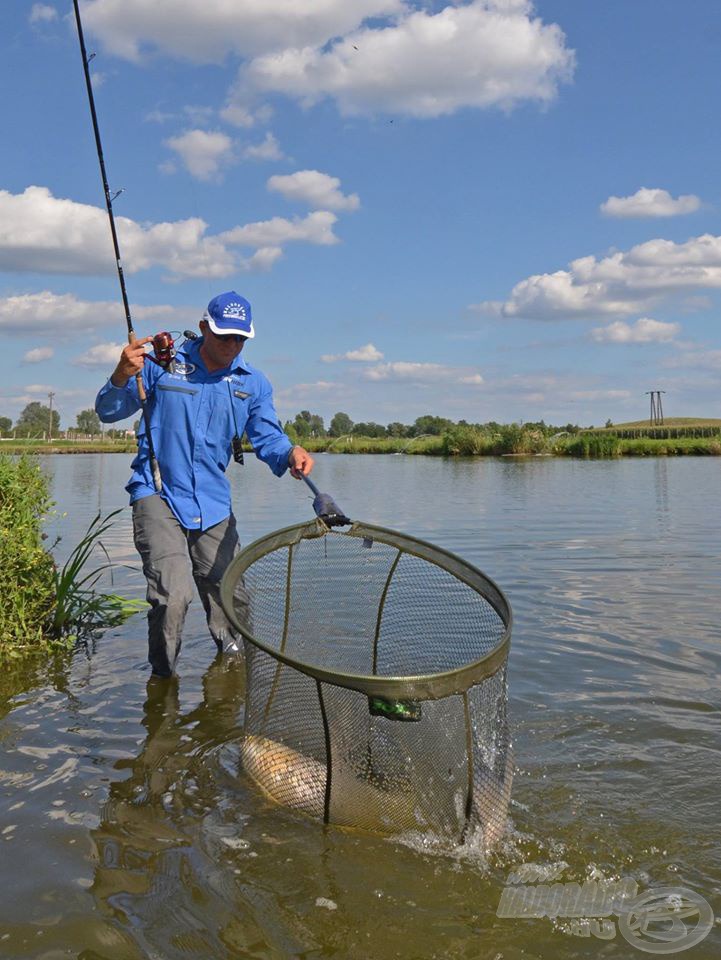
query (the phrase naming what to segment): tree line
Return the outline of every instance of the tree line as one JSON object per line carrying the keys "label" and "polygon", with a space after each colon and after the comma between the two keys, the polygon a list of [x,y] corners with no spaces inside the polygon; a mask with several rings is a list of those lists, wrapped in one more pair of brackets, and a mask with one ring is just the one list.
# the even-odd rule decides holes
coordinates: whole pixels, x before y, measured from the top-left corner
{"label": "tree line", "polygon": [[[309,438],[360,436],[368,438],[411,438],[423,436],[441,436],[456,428],[469,428],[495,434],[504,426],[494,421],[473,424],[463,419],[458,421],[429,414],[418,417],[409,425],[395,420],[385,425],[374,421],[354,422],[346,412],[335,412],[326,429],[323,417],[308,410],[302,410],[284,424],[284,430],[292,439],[298,441]],[[60,413],[37,401],[27,404],[14,425],[9,417],[0,417],[0,436],[23,438],[57,437],[60,433]],[[76,417],[76,424],[71,429],[82,435],[98,435],[104,430],[95,409],[90,408],[79,412]],[[577,433],[581,428],[577,425],[553,426],[542,421],[523,423],[524,430],[540,432],[545,437],[558,432]],[[125,437],[126,428],[105,430],[107,437]],[[137,420],[133,427],[136,432],[139,425]]]}
{"label": "tree line", "polygon": [[[5,437],[27,438],[58,437],[61,429],[59,412],[37,401],[33,401],[25,406],[14,425],[10,417],[0,416],[0,436]],[[79,412],[76,417],[76,424],[71,429],[81,435],[99,435],[103,430],[100,419],[94,409],[90,408]],[[105,435],[109,437],[125,436],[125,428],[105,430]]]}
{"label": "tree line", "polygon": [[[472,423],[465,420],[454,421],[446,418],[427,414],[416,418],[411,425],[396,421],[384,425],[373,421],[354,422],[346,412],[335,412],[326,430],[323,417],[303,409],[291,420],[287,420],[283,428],[292,439],[299,440],[316,437],[326,437],[339,438],[345,436],[360,436],[370,438],[411,438],[423,436],[441,436],[458,427],[465,427],[489,433],[499,432],[504,426],[494,421],[482,423]],[[581,429],[578,425],[569,423],[563,426],[550,425],[542,421],[523,423],[523,429],[529,431],[538,431],[547,437],[560,432],[575,434]]]}

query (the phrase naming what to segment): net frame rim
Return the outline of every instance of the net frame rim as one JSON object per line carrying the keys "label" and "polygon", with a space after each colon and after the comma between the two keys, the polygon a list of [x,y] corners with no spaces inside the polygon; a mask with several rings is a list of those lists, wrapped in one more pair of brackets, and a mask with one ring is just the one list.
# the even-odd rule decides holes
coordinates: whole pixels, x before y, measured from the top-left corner
{"label": "net frame rim", "polygon": [[[260,537],[236,554],[223,575],[220,588],[221,604],[228,619],[244,639],[276,660],[316,680],[360,692],[368,696],[397,697],[419,700],[433,700],[452,695],[461,695],[474,685],[494,675],[506,662],[510,645],[513,617],[509,602],[498,585],[478,568],[449,551],[420,539],[387,528],[355,520],[349,530],[330,529],[319,519],[286,527]],[[265,643],[248,630],[237,618],[233,602],[234,589],[241,576],[253,563],[283,547],[290,547],[305,539],[315,539],[330,535],[349,536],[377,540],[440,567],[480,594],[494,609],[504,625],[504,630],[495,647],[478,659],[450,670],[418,675],[392,676],[353,674],[332,670],[294,658]]]}

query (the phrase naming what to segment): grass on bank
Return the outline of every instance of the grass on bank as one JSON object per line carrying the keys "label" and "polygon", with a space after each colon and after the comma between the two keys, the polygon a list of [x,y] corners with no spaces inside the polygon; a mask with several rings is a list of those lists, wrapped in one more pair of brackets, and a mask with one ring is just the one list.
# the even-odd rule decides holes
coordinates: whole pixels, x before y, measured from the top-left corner
{"label": "grass on bank", "polygon": [[[312,453],[433,455],[437,456],[571,456],[585,458],[599,458],[623,456],[721,455],[721,420],[694,420],[690,418],[675,418],[669,426],[654,428],[629,424],[600,429],[590,429],[571,434],[554,432],[554,428],[540,429],[536,426],[509,424],[488,429],[465,424],[455,426],[440,435],[422,435],[418,437],[368,437],[353,435],[338,437],[308,437],[297,440]],[[136,454],[135,442],[112,442],[106,445],[94,444],[75,445],[72,441],[58,447],[34,440],[33,453],[84,453],[121,452]],[[243,448],[252,454],[252,449],[246,441]]]}
{"label": "grass on bank", "polygon": [[517,424],[503,425],[493,432],[466,425],[459,425],[440,435],[426,435],[408,438],[384,437],[372,438],[354,435],[338,438],[323,437],[315,438],[304,438],[298,441],[313,454],[320,452],[354,454],[392,454],[399,453],[415,455],[471,456],[478,455],[531,455],[544,452],[547,446],[547,439],[541,431],[525,428]]}
{"label": "grass on bank", "polygon": [[571,456],[585,458],[608,458],[626,456],[675,456],[679,455],[716,456],[721,455],[721,437],[707,438],[686,437],[662,439],[643,437],[632,439],[623,438],[611,433],[582,433],[562,443],[564,453]]}
{"label": "grass on bank", "polygon": [[[568,456],[584,458],[602,458],[626,456],[721,455],[721,421],[707,421],[703,424],[704,436],[686,436],[684,428],[676,427],[679,436],[620,436],[611,429],[582,431],[573,435],[514,424],[502,425],[491,431],[468,425],[455,426],[441,435],[412,438],[369,438],[361,436],[305,438],[300,441],[311,453],[378,454],[401,453],[411,455],[420,454],[442,456]],[[718,429],[709,426],[717,422]]]}
{"label": "grass on bank", "polygon": [[0,445],[0,455],[41,454],[63,453],[74,454],[99,453],[136,453],[137,447],[135,439],[111,440],[96,440],[80,442],[60,439],[49,441],[33,438],[26,439],[4,439]]}
{"label": "grass on bank", "polygon": [[118,624],[142,607],[141,603],[97,592],[94,588],[110,564],[106,562],[89,571],[87,565],[102,536],[112,524],[114,513],[103,519],[96,517],[62,568],[58,568],[51,554],[44,546],[41,525],[51,506],[47,479],[35,462],[25,456],[16,460],[0,455],[0,588],[2,599],[0,606],[0,660],[30,653],[70,647],[99,628]]}

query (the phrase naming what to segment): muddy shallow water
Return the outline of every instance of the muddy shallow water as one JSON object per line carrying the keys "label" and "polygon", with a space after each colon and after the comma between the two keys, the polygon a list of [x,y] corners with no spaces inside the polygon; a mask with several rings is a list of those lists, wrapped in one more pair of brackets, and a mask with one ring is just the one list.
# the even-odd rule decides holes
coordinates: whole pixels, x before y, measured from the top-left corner
{"label": "muddy shallow water", "polygon": [[[633,878],[641,892],[664,886],[694,890],[721,914],[721,696],[718,679],[721,662],[718,461],[712,458],[587,463],[547,459],[446,461],[416,456],[319,456],[316,479],[353,516],[429,540],[466,558],[500,583],[516,616],[508,675],[516,768],[509,835],[490,862],[474,847],[434,850],[417,837],[400,842],[330,828],[270,804],[239,771],[239,735],[243,719],[244,677],[241,661],[216,658],[196,601],[191,605],[177,681],[149,687],[142,616],[104,634],[87,650],[0,679],[0,956],[12,958],[335,958],[559,958],[643,956],[612,923],[583,937],[566,919],[501,918],[495,915],[509,874],[540,865],[533,877],[572,881]],[[97,511],[124,505],[129,458],[123,455],[45,458],[60,515],[49,522],[50,535],[63,534],[56,553],[69,550]],[[306,488],[253,462],[230,471],[243,541],[313,516]],[[105,544],[116,565],[113,589],[135,597],[144,593],[125,510]],[[721,931],[716,924],[706,938],[679,956],[710,959],[721,952]]]}

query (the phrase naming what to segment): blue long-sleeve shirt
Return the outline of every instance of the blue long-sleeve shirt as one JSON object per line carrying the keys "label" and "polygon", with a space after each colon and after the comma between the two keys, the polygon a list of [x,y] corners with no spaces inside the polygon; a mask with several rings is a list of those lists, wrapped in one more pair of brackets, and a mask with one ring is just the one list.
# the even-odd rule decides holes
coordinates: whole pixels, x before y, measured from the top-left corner
{"label": "blue long-sleeve shirt", "polygon": [[[162,495],[181,524],[188,529],[207,529],[225,519],[231,512],[230,486],[224,473],[232,455],[232,437],[246,432],[257,456],[279,477],[285,472],[293,444],[281,429],[273,403],[271,385],[265,376],[238,356],[229,367],[209,373],[200,356],[201,339],[187,342],[178,350],[174,374],[147,359],[142,370],[154,448],[162,476]],[[114,422],[131,416],[141,408],[136,382],[133,376],[124,387],[115,387],[109,379],[97,395],[95,409],[102,422]],[[156,492],[150,470],[145,422],[141,421],[138,438],[138,453],[131,466],[133,472],[127,487],[131,503]]]}

